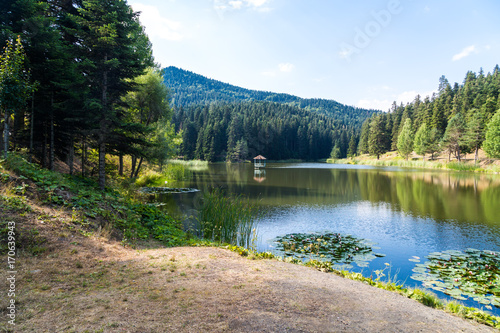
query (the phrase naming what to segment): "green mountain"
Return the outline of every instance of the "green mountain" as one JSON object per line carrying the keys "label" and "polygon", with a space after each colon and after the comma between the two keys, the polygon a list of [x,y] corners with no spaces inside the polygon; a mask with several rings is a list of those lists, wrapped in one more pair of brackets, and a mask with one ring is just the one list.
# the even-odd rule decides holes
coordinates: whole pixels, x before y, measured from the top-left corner
{"label": "green mountain", "polygon": [[377,110],[370,110],[344,105],[333,100],[321,99],[306,99],[288,94],[253,90],[243,88],[205,77],[201,75],[175,67],[171,66],[164,69],[164,83],[171,91],[171,104],[175,107],[186,107],[196,105],[206,105],[216,103],[228,103],[262,101],[272,102],[284,104],[319,113],[333,118],[342,125],[355,128],[356,130],[360,129],[362,123],[373,114],[380,112]]}

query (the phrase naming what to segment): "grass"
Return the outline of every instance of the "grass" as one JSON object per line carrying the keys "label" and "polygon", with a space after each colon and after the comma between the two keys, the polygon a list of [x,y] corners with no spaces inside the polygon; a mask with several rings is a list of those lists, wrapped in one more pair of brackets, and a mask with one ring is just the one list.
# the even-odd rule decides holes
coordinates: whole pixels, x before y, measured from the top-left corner
{"label": "grass", "polygon": [[28,197],[35,198],[43,204],[63,210],[71,210],[71,223],[85,228],[80,230],[87,235],[100,234],[108,232],[110,228],[117,230],[124,242],[131,244],[139,240],[154,238],[161,241],[166,245],[172,246],[186,244],[187,236],[182,229],[182,223],[163,213],[159,208],[144,204],[135,195],[136,191],[130,188],[122,190],[119,186],[101,191],[97,183],[91,180],[50,171],[28,162],[17,154],[11,153],[8,159],[0,162],[3,169],[18,174],[1,187],[10,188],[0,193],[0,204],[7,205],[9,209],[27,210],[23,203]]}
{"label": "grass", "polygon": [[327,163],[340,164],[365,165],[369,165],[383,167],[389,167],[393,166],[397,167],[410,168],[437,169],[451,170],[465,172],[500,173],[500,166],[493,164],[482,167],[470,162],[446,162],[431,160],[427,160],[423,161],[422,159],[405,160],[400,157],[395,157],[391,159],[382,159],[378,160],[374,158],[369,159],[363,158],[327,159]]}
{"label": "grass", "polygon": [[251,246],[252,233],[254,226],[255,214],[257,209],[255,205],[250,204],[249,199],[245,200],[241,196],[233,197],[226,197],[220,189],[215,189],[204,195],[203,204],[200,213],[199,219],[201,235],[200,236],[211,241],[230,244],[245,247]]}
{"label": "grass", "polygon": [[192,175],[192,169],[202,169],[201,165],[208,165],[205,163],[198,163],[199,161],[180,161],[181,163],[177,161],[173,160],[172,162],[163,167],[162,172],[152,170],[148,170],[142,173],[140,177],[135,181],[135,185],[139,187],[156,186],[163,186],[168,183],[172,183],[177,181],[181,181],[189,179]]}

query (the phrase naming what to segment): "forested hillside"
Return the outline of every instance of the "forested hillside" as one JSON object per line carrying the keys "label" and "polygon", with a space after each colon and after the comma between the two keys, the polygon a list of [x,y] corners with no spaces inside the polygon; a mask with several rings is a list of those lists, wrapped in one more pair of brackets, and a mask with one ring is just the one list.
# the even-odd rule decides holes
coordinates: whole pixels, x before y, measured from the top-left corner
{"label": "forested hillside", "polygon": [[252,90],[246,89],[204,77],[195,73],[171,66],[163,70],[165,85],[171,90],[171,105],[178,107],[185,107],[195,105],[206,105],[214,103],[225,103],[259,101],[267,101],[287,104],[329,116],[333,118],[341,124],[349,127],[360,128],[365,119],[373,114],[377,110],[368,110],[344,105],[333,100],[319,99],[305,99],[295,96],[287,94]]}
{"label": "forested hillside", "polygon": [[299,159],[312,160],[329,157],[332,148],[332,144],[338,140],[342,150],[346,155],[349,148],[348,136],[353,133],[339,125],[339,121],[327,116],[315,113],[293,106],[271,102],[244,102],[240,103],[204,105],[179,108],[175,113],[173,120],[177,128],[183,130],[183,141],[182,152],[187,159],[197,158],[212,161],[219,161],[230,160],[237,161],[249,159],[259,154],[273,160],[292,159]]}
{"label": "forested hillside", "polygon": [[497,64],[491,73],[485,74],[482,69],[477,73],[470,71],[466,74],[463,84],[454,83],[453,87],[443,75],[439,80],[438,92],[432,96],[422,99],[418,95],[412,103],[398,106],[394,103],[389,113],[378,114],[366,120],[363,126],[359,142],[358,153],[368,153],[377,157],[390,150],[398,150],[401,155],[406,158],[413,151],[420,155],[433,154],[440,152],[444,152],[460,161],[464,153],[474,152],[477,159],[477,152],[482,147],[490,157],[500,157],[500,69]]}

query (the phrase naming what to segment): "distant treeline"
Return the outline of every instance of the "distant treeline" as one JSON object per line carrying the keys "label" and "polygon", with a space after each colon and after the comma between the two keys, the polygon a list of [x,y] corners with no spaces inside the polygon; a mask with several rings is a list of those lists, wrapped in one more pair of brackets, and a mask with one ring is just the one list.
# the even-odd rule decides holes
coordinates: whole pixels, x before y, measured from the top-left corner
{"label": "distant treeline", "polygon": [[[413,150],[420,155],[431,154],[444,151],[460,161],[462,153],[477,152],[482,146],[490,156],[496,156],[494,147],[500,146],[500,138],[494,135],[492,120],[500,108],[500,69],[497,64],[491,73],[485,74],[482,69],[477,73],[470,71],[466,74],[463,84],[454,83],[453,87],[443,75],[439,80],[438,92],[422,100],[420,96],[416,96],[414,101],[405,105],[399,105],[393,104],[389,112],[375,115],[366,120],[363,124],[357,152],[361,154],[368,153],[377,157],[390,150],[397,150],[406,158]],[[491,128],[489,139],[485,132]]]}
{"label": "distant treeline", "polygon": [[186,107],[196,105],[208,105],[216,103],[228,104],[233,103],[259,101],[265,101],[291,105],[334,118],[336,123],[340,125],[359,129],[366,118],[377,112],[376,110],[370,110],[344,105],[333,100],[321,99],[306,99],[287,94],[253,90],[246,89],[201,76],[192,72],[173,67],[168,67],[163,70],[165,84],[171,91],[171,105],[178,107]]}
{"label": "distant treeline", "polygon": [[219,161],[230,160],[237,161],[250,159],[260,154],[271,160],[295,159],[314,160],[329,157],[334,142],[338,141],[343,154],[347,154],[349,147],[348,137],[355,137],[355,129],[348,129],[340,124],[339,120],[290,105],[270,102],[243,102],[241,103],[202,105],[175,109],[173,120],[177,130],[183,130],[183,141],[181,152],[186,159],[201,159],[211,161]]}

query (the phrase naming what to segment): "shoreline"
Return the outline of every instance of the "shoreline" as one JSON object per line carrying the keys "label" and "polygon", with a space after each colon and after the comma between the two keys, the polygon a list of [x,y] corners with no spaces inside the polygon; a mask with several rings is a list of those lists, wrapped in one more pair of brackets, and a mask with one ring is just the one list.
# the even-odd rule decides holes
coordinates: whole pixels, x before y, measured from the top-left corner
{"label": "shoreline", "polygon": [[423,160],[421,156],[413,155],[408,161],[398,156],[397,152],[392,151],[384,154],[378,159],[366,154],[355,157],[350,157],[342,159],[334,159],[330,158],[326,160],[326,163],[337,164],[365,165],[380,166],[393,166],[405,168],[414,168],[434,170],[440,170],[464,172],[482,173],[491,174],[500,174],[500,160],[494,159],[486,158],[483,152],[476,165],[473,159],[468,159],[464,158],[461,162],[454,160],[448,161],[448,157],[437,156],[432,160],[427,159]]}

